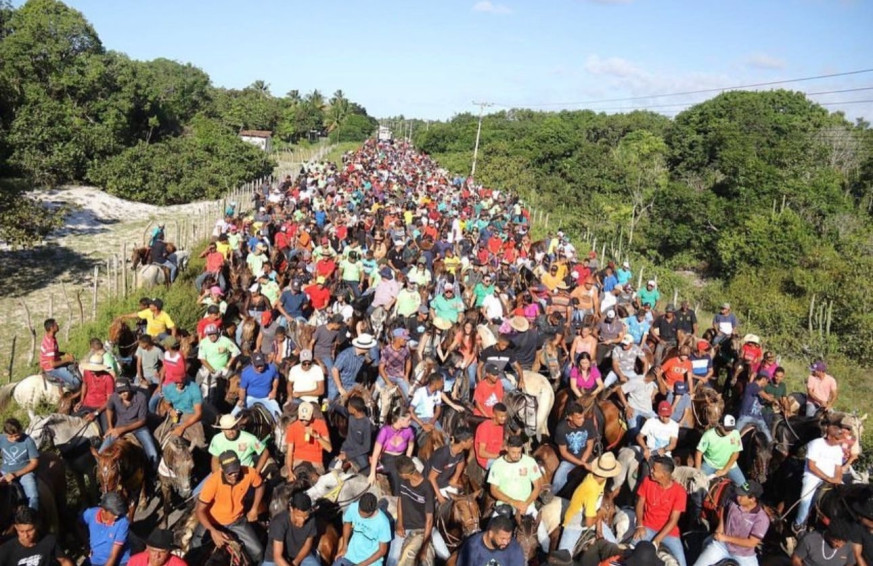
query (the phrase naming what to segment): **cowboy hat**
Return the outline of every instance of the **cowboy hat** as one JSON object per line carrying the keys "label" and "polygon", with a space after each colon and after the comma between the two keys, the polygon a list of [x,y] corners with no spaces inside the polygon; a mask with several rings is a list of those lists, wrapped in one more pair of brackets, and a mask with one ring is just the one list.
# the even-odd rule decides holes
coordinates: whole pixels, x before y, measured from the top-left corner
{"label": "cowboy hat", "polygon": [[222,415],[217,424],[212,427],[219,430],[231,430],[235,428],[239,422],[238,418],[230,414],[225,414],[227,415]]}
{"label": "cowboy hat", "polygon": [[95,372],[107,372],[111,369],[103,363],[103,354],[92,354],[87,360],[80,363],[79,365],[80,369]]}
{"label": "cowboy hat", "polygon": [[525,317],[516,315],[510,319],[509,324],[512,328],[518,332],[527,332],[530,328],[530,323]]}
{"label": "cowboy hat", "polygon": [[608,478],[615,477],[621,473],[622,469],[622,465],[616,460],[614,455],[610,452],[605,452],[591,464],[591,472],[601,477]]}
{"label": "cowboy hat", "polygon": [[748,334],[744,336],[743,341],[745,343],[753,343],[761,345],[760,344],[760,339],[757,335],[753,334]]}
{"label": "cowboy hat", "polygon": [[437,328],[444,331],[449,329],[452,327],[452,323],[448,320],[442,317],[436,316],[433,321],[433,325]]}
{"label": "cowboy hat", "polygon": [[377,345],[377,343],[371,334],[363,333],[356,338],[352,341],[352,345],[357,348],[362,349],[369,349]]}

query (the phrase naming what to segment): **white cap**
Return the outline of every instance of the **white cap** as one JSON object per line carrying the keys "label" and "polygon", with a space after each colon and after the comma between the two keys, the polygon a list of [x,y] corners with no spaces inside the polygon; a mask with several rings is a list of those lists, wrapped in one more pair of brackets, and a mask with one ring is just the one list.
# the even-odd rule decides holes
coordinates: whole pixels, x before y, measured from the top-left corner
{"label": "white cap", "polygon": [[735,427],[736,425],[736,421],[735,417],[729,414],[724,416],[723,421],[723,426],[728,427]]}
{"label": "white cap", "polygon": [[613,319],[615,316],[615,312],[614,310],[610,310],[606,313],[606,317],[609,319]]}
{"label": "white cap", "polygon": [[630,265],[628,261],[624,261],[622,265],[623,267],[628,268],[630,267]]}
{"label": "white cap", "polygon": [[648,286],[656,286],[656,282],[653,280],[648,280],[647,285]]}

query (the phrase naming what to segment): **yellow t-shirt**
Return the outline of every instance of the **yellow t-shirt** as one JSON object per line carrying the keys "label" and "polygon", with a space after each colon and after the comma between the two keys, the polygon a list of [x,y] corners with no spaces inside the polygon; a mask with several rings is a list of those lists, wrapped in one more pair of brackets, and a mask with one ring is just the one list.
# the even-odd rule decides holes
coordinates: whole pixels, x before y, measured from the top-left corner
{"label": "yellow t-shirt", "polygon": [[176,326],[170,317],[165,311],[162,311],[155,317],[150,309],[146,309],[137,313],[139,318],[147,321],[146,333],[154,338]]}
{"label": "yellow t-shirt", "polygon": [[584,509],[584,516],[588,518],[594,518],[599,510],[605,487],[605,482],[598,482],[593,474],[588,474],[581,484],[577,488],[574,492],[566,512],[563,524],[564,527],[570,526],[570,522],[576,514]]}
{"label": "yellow t-shirt", "polygon": [[216,243],[216,250],[224,255],[225,259],[231,259],[232,249],[229,243],[224,243],[220,241]]}
{"label": "yellow t-shirt", "polygon": [[455,274],[458,268],[460,267],[461,261],[457,256],[450,257],[452,258],[446,257],[444,260],[444,266],[445,270],[449,273]]}

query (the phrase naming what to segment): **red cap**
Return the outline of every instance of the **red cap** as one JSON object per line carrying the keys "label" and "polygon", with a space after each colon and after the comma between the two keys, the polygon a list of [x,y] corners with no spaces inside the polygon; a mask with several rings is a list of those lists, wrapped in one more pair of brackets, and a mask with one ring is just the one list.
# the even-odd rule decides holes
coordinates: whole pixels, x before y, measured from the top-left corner
{"label": "red cap", "polygon": [[672,408],[671,404],[667,401],[661,401],[658,406],[658,412],[659,416],[672,416]]}
{"label": "red cap", "polygon": [[708,350],[711,346],[709,342],[705,340],[698,340],[697,345],[698,349],[703,350]]}

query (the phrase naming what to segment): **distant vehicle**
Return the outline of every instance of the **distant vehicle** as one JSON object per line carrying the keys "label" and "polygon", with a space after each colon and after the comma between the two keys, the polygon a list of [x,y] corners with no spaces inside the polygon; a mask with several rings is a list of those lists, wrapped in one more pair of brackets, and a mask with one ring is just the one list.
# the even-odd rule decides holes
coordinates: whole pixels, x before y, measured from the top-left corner
{"label": "distant vehicle", "polygon": [[386,126],[379,126],[378,133],[378,141],[389,141],[393,138],[391,130]]}

